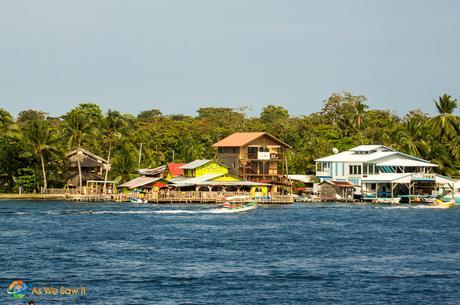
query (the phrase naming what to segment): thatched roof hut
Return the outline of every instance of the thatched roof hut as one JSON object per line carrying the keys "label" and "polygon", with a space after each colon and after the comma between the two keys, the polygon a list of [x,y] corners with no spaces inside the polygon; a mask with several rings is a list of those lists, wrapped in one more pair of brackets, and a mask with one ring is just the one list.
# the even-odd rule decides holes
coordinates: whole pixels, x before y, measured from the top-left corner
{"label": "thatched roof hut", "polygon": [[70,161],[70,171],[68,175],[67,184],[68,186],[75,187],[79,185],[78,162],[79,160],[82,172],[82,182],[84,186],[87,181],[102,180],[104,179],[103,174],[105,170],[109,168],[109,165],[107,160],[94,154],[87,150],[82,148],[80,148],[70,152],[66,154],[66,158]]}

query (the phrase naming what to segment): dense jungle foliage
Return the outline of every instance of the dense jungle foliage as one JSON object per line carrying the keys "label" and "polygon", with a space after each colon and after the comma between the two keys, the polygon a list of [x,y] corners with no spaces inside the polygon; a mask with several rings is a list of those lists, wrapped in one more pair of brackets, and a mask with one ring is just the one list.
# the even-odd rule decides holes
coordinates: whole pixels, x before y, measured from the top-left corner
{"label": "dense jungle foliage", "polygon": [[[247,107],[236,109],[220,107],[198,108],[196,117],[180,114],[164,115],[157,109],[144,111],[136,116],[121,113],[115,110],[109,110],[105,113],[97,104],[87,103],[79,105],[60,117],[52,117],[40,110],[26,110],[19,113],[16,119],[6,110],[0,108],[0,192],[16,192],[20,186],[25,191],[38,190],[42,187],[62,187],[64,182],[58,178],[66,167],[65,155],[68,151],[81,147],[110,160],[112,167],[108,178],[121,182],[135,176],[138,168],[156,167],[167,162],[188,162],[196,159],[211,158],[215,155],[211,145],[221,139],[237,131],[267,131],[294,147],[288,154],[290,173],[314,174],[315,166],[314,159],[331,154],[334,147],[342,151],[360,144],[383,144],[393,148],[431,161],[439,165],[437,172],[449,176],[460,176],[460,117],[455,114],[457,100],[446,94],[434,100],[433,107],[437,114],[431,115],[417,109],[399,117],[393,111],[369,109],[366,96],[358,96],[348,92],[332,94],[324,103],[322,111],[306,115],[293,115],[281,106],[269,105],[262,109],[259,117],[248,117],[245,112]],[[142,142],[142,153],[139,165],[139,149]]]}

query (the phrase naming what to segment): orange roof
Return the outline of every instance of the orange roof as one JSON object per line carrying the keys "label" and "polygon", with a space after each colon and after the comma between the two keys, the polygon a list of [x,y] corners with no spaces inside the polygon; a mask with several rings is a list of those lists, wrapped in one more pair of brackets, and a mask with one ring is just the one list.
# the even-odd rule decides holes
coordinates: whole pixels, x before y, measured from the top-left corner
{"label": "orange roof", "polygon": [[273,136],[265,132],[238,132],[231,135],[212,145],[214,147],[240,147],[245,145],[263,136],[267,136],[276,142],[286,147],[291,147],[285,143]]}
{"label": "orange roof", "polygon": [[186,164],[183,163],[168,163],[167,166],[172,176],[173,177],[182,176],[183,174],[183,169],[179,168],[182,166]]}

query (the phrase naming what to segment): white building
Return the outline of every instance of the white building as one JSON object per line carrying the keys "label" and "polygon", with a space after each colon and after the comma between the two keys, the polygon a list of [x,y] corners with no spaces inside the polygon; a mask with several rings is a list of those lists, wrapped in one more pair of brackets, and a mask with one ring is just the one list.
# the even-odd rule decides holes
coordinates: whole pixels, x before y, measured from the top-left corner
{"label": "white building", "polygon": [[397,151],[382,145],[361,145],[349,150],[322,158],[316,160],[316,176],[322,181],[348,181],[354,184],[356,192],[368,198],[393,198],[430,195],[435,195],[440,188],[453,189],[453,179],[435,174],[433,170],[437,165],[433,164],[428,161]]}

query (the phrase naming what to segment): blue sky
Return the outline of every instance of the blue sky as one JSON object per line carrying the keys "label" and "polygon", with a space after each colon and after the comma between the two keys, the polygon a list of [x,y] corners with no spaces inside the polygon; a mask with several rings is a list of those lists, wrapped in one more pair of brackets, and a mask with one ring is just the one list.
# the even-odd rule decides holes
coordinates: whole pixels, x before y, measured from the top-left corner
{"label": "blue sky", "polygon": [[0,1],[0,106],[15,114],[27,108],[43,110],[58,116],[81,102],[96,102],[106,110],[115,109],[134,115],[145,109],[159,108],[165,113],[194,114],[197,108],[206,106],[252,107],[250,114],[256,115],[267,104],[283,105],[295,116],[320,111],[322,103],[331,93],[345,90],[366,95],[372,108],[393,110],[400,114],[414,108],[421,108],[427,112],[435,112],[432,99],[446,92],[460,99],[460,1],[438,0],[325,1],[293,0],[282,1],[264,0],[172,0],[164,1],[142,0],[76,0]]}

